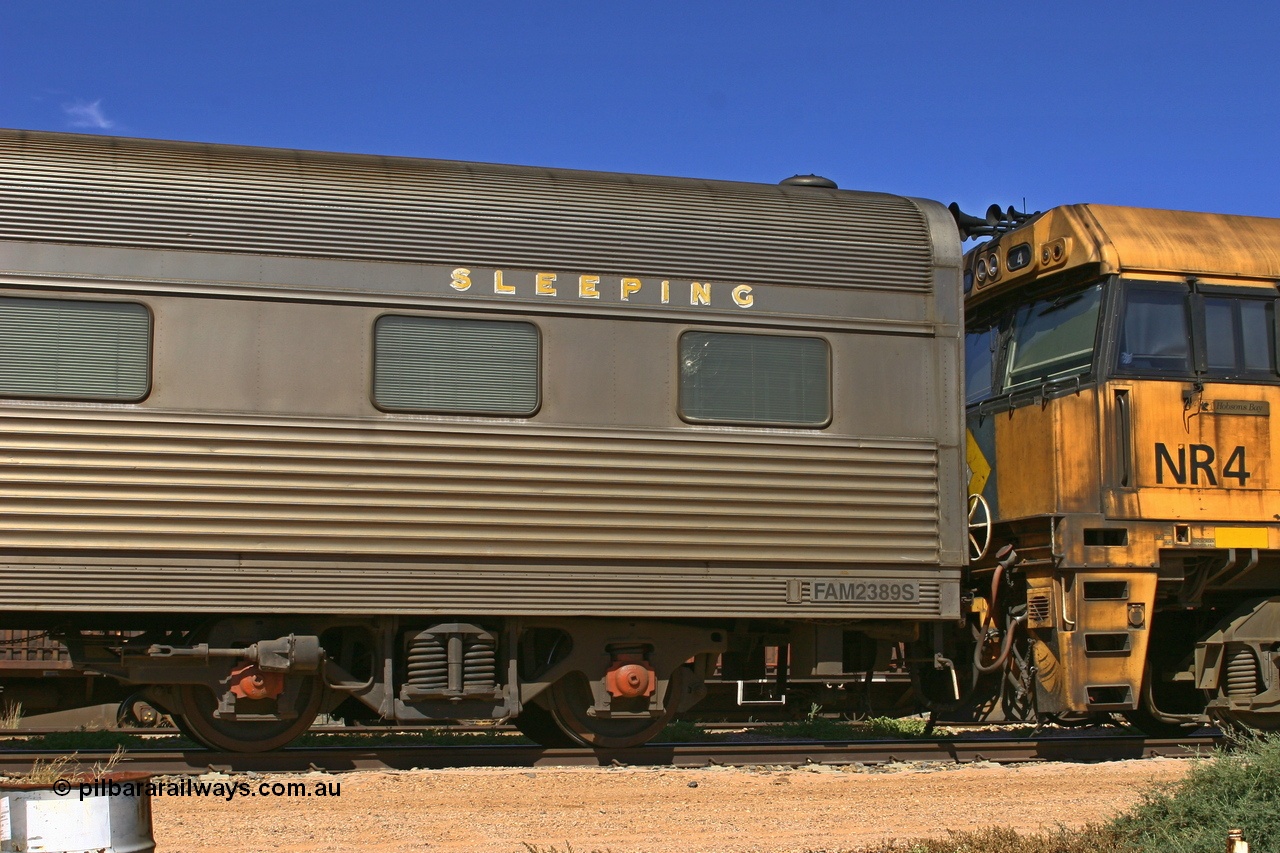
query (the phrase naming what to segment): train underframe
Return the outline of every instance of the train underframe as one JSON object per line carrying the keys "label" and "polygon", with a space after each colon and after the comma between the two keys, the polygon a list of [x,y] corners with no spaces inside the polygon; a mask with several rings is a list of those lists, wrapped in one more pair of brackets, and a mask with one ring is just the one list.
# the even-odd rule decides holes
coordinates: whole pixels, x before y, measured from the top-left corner
{"label": "train underframe", "polygon": [[[209,748],[228,751],[265,751],[281,747],[308,729],[322,712],[354,722],[429,725],[455,720],[510,720],[544,746],[622,748],[649,741],[677,716],[717,720],[780,720],[821,713],[853,718],[918,712],[911,667],[934,665],[929,631],[912,622],[694,621],[487,617],[209,616],[194,628],[179,628],[158,616],[145,630],[122,630],[68,615],[57,635],[75,666],[62,672],[62,683],[94,684],[98,701],[143,699],[171,716],[181,731]],[[5,678],[4,696],[18,697],[30,684]]]}
{"label": "train underframe", "polygon": [[791,719],[814,711],[851,717],[931,712],[940,721],[1086,721],[1124,714],[1152,735],[1210,722],[1280,729],[1280,597],[1266,594],[1280,574],[1280,551],[1193,548],[1161,549],[1158,566],[1139,568],[1097,560],[1071,565],[1067,520],[997,529],[1011,545],[970,571],[961,622],[828,622],[749,620],[627,620],[577,617],[207,616],[180,628],[158,616],[149,626],[88,624],[68,614],[58,635],[78,673],[99,675],[95,696],[140,696],[171,715],[182,730],[211,749],[255,752],[281,747],[309,728],[321,712],[353,721],[426,725],[452,720],[512,720],[528,735],[547,746],[629,747],[650,740],[677,716],[710,719]]}

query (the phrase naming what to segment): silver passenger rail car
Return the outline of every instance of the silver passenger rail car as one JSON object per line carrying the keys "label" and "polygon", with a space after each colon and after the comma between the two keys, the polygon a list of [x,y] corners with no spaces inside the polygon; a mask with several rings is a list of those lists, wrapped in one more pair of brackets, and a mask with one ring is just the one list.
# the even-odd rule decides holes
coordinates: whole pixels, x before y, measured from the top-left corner
{"label": "silver passenger rail car", "polygon": [[54,631],[77,666],[141,688],[198,740],[216,749],[266,750],[288,743],[323,709],[402,722],[511,717],[541,741],[615,747],[644,742],[703,695],[709,674],[748,681],[763,674],[763,646],[785,647],[785,678],[836,689],[930,626],[958,620],[966,549],[960,252],[953,220],[937,202],[814,186],[782,186],[17,131],[0,134],[0,628]]}

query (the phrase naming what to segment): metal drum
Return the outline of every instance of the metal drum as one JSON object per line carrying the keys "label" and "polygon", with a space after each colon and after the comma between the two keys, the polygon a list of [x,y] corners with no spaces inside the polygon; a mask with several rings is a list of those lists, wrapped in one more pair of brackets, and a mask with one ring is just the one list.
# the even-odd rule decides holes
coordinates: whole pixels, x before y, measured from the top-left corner
{"label": "metal drum", "polygon": [[53,783],[30,783],[12,780],[0,781],[0,853],[149,853],[155,849],[152,827],[150,794],[148,788],[149,773],[122,772],[95,778],[70,776]]}

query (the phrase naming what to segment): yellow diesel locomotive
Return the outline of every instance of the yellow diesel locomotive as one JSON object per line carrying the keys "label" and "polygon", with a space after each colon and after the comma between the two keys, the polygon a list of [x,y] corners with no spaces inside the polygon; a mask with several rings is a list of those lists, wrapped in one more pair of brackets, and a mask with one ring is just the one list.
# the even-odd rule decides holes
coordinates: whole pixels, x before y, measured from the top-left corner
{"label": "yellow diesel locomotive", "polygon": [[1280,405],[1276,311],[1280,273],[1280,220],[1096,205],[1069,205],[1033,216],[989,211],[989,239],[966,254],[966,388],[973,595],[970,620],[976,640],[975,669],[1002,673],[1005,711],[1068,718],[1125,712],[1151,731],[1215,719],[1274,729],[1280,720],[1280,481],[1271,473],[1270,450],[1280,437],[1271,415]]}

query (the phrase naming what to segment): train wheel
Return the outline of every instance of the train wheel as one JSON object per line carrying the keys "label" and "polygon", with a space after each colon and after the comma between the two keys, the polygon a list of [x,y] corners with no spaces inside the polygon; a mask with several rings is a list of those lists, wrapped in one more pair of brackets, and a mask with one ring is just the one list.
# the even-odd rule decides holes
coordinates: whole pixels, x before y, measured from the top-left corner
{"label": "train wheel", "polygon": [[576,744],[603,749],[622,749],[644,744],[656,736],[675,717],[683,679],[684,667],[678,667],[672,675],[665,710],[657,717],[606,719],[595,718],[588,713],[594,703],[590,685],[582,673],[572,673],[558,681],[547,691],[550,695],[551,715],[563,733]]}
{"label": "train wheel", "polygon": [[174,713],[169,715],[179,733],[199,745],[203,745],[198,738],[192,728],[181,714]]}
{"label": "train wheel", "polygon": [[565,734],[553,715],[547,708],[535,703],[529,703],[524,706],[520,714],[512,721],[520,732],[542,746],[550,748],[567,748],[579,746],[578,742]]}
{"label": "train wheel", "polygon": [[[297,691],[286,691],[281,700],[292,695],[292,711],[297,715],[290,719],[263,721],[228,721],[214,717],[217,699],[208,687],[201,685],[180,685],[175,690],[181,710],[173,719],[182,732],[208,748],[221,751],[250,753],[270,751],[284,746],[309,729],[319,712],[324,695],[324,685],[316,676],[294,676],[298,680]],[[270,701],[274,711],[275,700],[259,700],[265,702]],[[252,700],[239,700],[245,704],[253,704]]]}

